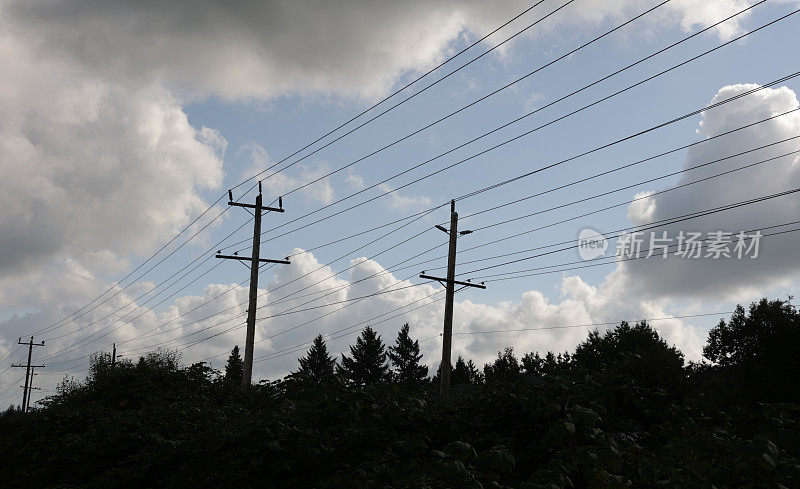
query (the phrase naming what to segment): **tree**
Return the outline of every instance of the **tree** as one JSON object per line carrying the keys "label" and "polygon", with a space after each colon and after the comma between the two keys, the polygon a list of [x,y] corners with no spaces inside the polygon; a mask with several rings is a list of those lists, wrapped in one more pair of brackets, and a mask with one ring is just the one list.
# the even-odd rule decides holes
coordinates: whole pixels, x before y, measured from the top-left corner
{"label": "tree", "polygon": [[487,384],[495,384],[513,382],[520,378],[521,368],[519,363],[513,352],[513,348],[507,347],[502,353],[498,351],[498,356],[494,363],[484,365],[484,376]]}
{"label": "tree", "polygon": [[409,335],[409,324],[405,323],[398,334],[395,346],[389,347],[388,352],[388,356],[395,369],[394,374],[395,381],[406,386],[418,386],[424,384],[428,373],[428,367],[424,365],[420,365],[420,361],[423,355],[420,353],[419,344],[417,340],[412,341]]}
{"label": "tree", "polygon": [[368,325],[357,339],[355,346],[350,346],[351,358],[342,353],[342,362],[337,369],[338,373],[343,376],[346,381],[355,386],[367,386],[391,379],[390,375],[385,346],[380,337]]}
{"label": "tree", "polygon": [[292,373],[292,376],[299,379],[308,379],[318,383],[333,376],[336,363],[335,359],[331,357],[328,352],[327,347],[322,335],[318,335],[313,342],[305,357],[299,358],[300,367],[297,371]]}
{"label": "tree", "polygon": [[721,320],[718,325],[710,330],[707,343],[703,350],[704,357],[717,364],[719,372],[737,392],[758,401],[791,401],[800,399],[800,382],[796,381],[796,375],[790,374],[800,370],[800,313],[787,301],[779,300],[769,301],[765,298],[751,304],[747,313],[742,306],[738,306],[728,322]]}
{"label": "tree", "polygon": [[238,345],[235,345],[227,361],[224,377],[226,381],[236,385],[241,384],[243,376],[243,361],[240,354]]}
{"label": "tree", "polygon": [[620,325],[602,335],[596,330],[590,333],[587,339],[577,347],[572,357],[572,363],[574,367],[593,372],[602,372],[608,377],[632,380],[643,387],[659,387],[674,389],[682,385],[684,378],[684,356],[676,347],[670,347],[650,325],[643,321],[632,326],[623,321]]}
{"label": "tree", "polygon": [[465,362],[462,356],[459,355],[452,373],[451,376],[451,382],[453,385],[466,384],[476,385],[482,383],[482,375],[474,364],[472,360]]}
{"label": "tree", "polygon": [[523,371],[527,374],[539,377],[549,375],[555,375],[564,371],[568,368],[571,358],[570,354],[566,352],[562,354],[555,355],[549,351],[544,358],[540,357],[539,352],[535,353],[528,353],[524,355],[521,361]]}

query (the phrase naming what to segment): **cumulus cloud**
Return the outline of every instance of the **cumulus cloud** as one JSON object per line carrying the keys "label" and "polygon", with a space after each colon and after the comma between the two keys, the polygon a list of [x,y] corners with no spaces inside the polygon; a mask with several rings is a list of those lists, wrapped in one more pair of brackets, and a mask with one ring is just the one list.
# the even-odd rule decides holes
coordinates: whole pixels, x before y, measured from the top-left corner
{"label": "cumulus cloud", "polygon": [[163,88],[150,85],[132,90],[86,77],[67,63],[43,63],[13,39],[5,37],[0,45],[0,63],[15,67],[0,85],[0,110],[4,115],[0,125],[0,171],[3,175],[0,185],[0,226],[4,230],[0,236],[0,272],[4,275],[24,273],[41,260],[60,254],[76,256],[85,252],[144,253],[185,224],[207,206],[201,191],[219,186],[223,175],[221,154],[224,150],[224,138],[208,128],[197,130],[190,125],[178,102]]}
{"label": "cumulus cloud", "polygon": [[[623,263],[620,267],[644,294],[656,296],[726,298],[749,298],[766,287],[789,282],[800,270],[800,266],[794,258],[800,238],[794,232],[777,236],[761,238],[759,256],[755,259],[716,259],[708,258],[690,259],[672,256],[667,259],[640,260]],[[743,170],[670,192],[658,194],[635,202],[630,206],[628,215],[634,224],[638,225],[764,196],[800,187],[800,173],[795,156],[786,156]],[[740,232],[796,221],[800,205],[795,197],[789,195],[672,225],[655,231],[660,235],[665,231],[675,239],[680,231],[701,233],[707,239],[708,233],[720,231],[733,233],[734,237]],[[786,87],[766,89],[717,109],[704,113],[697,133],[704,137],[710,137],[753,122],[786,112],[799,106],[795,93]],[[800,115],[793,113],[723,138],[715,143],[696,146],[689,151],[684,164],[685,169],[792,137],[800,135]],[[800,145],[796,139],[684,173],[677,186],[798,150]],[[710,103],[715,103],[757,87],[751,84],[723,86]],[[788,230],[791,226],[763,232]]]}
{"label": "cumulus cloud", "polygon": [[[60,319],[109,287],[104,275],[127,269],[130,256],[148,253],[206,207],[203,191],[221,186],[227,140],[213,128],[192,127],[181,105],[190,97],[215,96],[227,101],[268,100],[287,94],[331,95],[375,99],[408,75],[424,71],[450,54],[453,41],[482,35],[528,6],[523,0],[499,5],[483,1],[331,2],[136,2],[79,0],[71,3],[11,1],[0,6],[0,64],[13,67],[0,80],[0,170],[4,176],[0,184],[0,305],[26,305],[35,311],[2,320],[0,347],[8,347],[17,337]],[[752,273],[756,284],[797,273],[785,260],[796,244],[788,240],[765,249],[758,267],[725,271],[681,263],[662,270],[638,268],[660,264],[623,265],[596,287],[574,276],[563,279],[560,300],[552,301],[537,291],[527,291],[517,300],[491,306],[460,298],[456,306],[456,332],[556,326],[668,315],[668,302],[647,299],[656,295],[730,290],[735,273]],[[187,333],[198,339],[228,327],[234,328],[184,351],[185,361],[197,361],[243,343],[242,316],[247,290],[231,284],[208,284],[200,294],[178,298],[162,313],[128,303],[154,286],[139,282],[70,325],[88,337],[87,345],[57,360],[90,352],[116,340],[134,355],[163,340],[176,346]],[[257,356],[272,354],[311,339],[316,332],[331,333],[417,300],[422,304],[437,290],[428,284],[353,302],[339,312],[326,308],[283,314],[303,300],[283,301],[283,294],[303,287],[327,301],[342,300],[408,284],[387,273],[370,280],[360,280],[383,269],[377,262],[360,259],[348,276],[314,283],[333,272],[328,267],[298,279],[320,265],[312,254],[297,256],[292,266],[278,271],[262,292],[287,284],[281,291],[267,292],[259,315]],[[753,172],[741,181],[682,199],[658,196],[629,215],[636,222],[718,202],[726,197],[798,182],[794,164],[785,161],[770,165],[771,176]],[[530,333],[457,335],[453,348],[483,363],[506,344],[516,344],[519,352],[569,349],[585,336],[586,328],[562,328]],[[672,1],[649,18],[652,26],[678,22],[685,30],[705,26],[755,2],[746,0]],[[798,105],[793,93],[780,88],[705,115],[700,133],[709,136],[750,118]],[[530,35],[552,32],[559,23],[593,27],[607,18],[625,18],[652,5],[641,0],[580,1]],[[797,118],[780,120],[752,131],[751,137],[691,152],[686,165],[798,131]],[[441,329],[441,309],[431,305],[379,324],[385,342],[391,343],[399,326],[408,320],[417,338],[435,336]],[[669,341],[696,358],[701,343],[694,329],[678,319],[654,324]],[[300,176],[279,175],[264,182],[273,196],[290,185],[325,173],[325,162],[299,168]],[[302,351],[257,364],[256,375],[273,378],[289,371]],[[394,195],[389,204],[403,210],[430,205],[427,197]],[[324,204],[334,199],[333,187],[324,179],[306,195]],[[258,171],[270,160],[265,149],[253,143],[245,147]],[[51,353],[71,344],[78,336],[47,337]],[[771,210],[775,220],[797,214],[796,209],[786,203]],[[717,31],[725,39],[742,31],[741,18]],[[434,365],[439,347],[436,341],[424,342],[426,359]],[[332,351],[343,352],[354,336],[332,340]],[[749,221],[740,216],[734,221],[716,221],[714,225],[738,228]],[[138,335],[171,321],[158,335],[139,340]],[[721,99],[747,87],[731,86],[717,94]],[[230,288],[230,292],[209,306],[196,307]],[[347,181],[355,187],[363,186],[354,173]],[[527,21],[549,10],[539,8]]]}
{"label": "cumulus cloud", "polygon": [[389,193],[388,196],[388,204],[391,208],[402,211],[410,211],[419,210],[430,207],[432,204],[432,200],[426,196],[420,195],[404,195],[397,191],[392,191],[394,190],[389,184],[381,184],[378,188],[383,192]]}
{"label": "cumulus cloud", "polygon": [[335,193],[329,177],[322,177],[331,171],[329,163],[322,161],[316,161],[312,163],[302,163],[297,165],[297,176],[293,176],[289,170],[275,173],[279,166],[262,174],[265,169],[273,166],[274,162],[265,148],[257,142],[251,141],[239,147],[239,152],[247,152],[250,160],[249,164],[241,174],[242,179],[252,178],[253,175],[260,175],[264,195],[270,199],[277,198],[283,195],[289,190],[294,189],[312,181],[316,182],[303,188],[300,192],[309,201],[328,204],[334,201]]}
{"label": "cumulus cloud", "polygon": [[[390,2],[237,1],[167,2],[145,1],[131,3],[120,0],[101,2],[84,0],[70,3],[15,1],[5,8],[5,21],[15,34],[35,45],[40,53],[64,57],[94,73],[122,84],[138,86],[157,80],[187,92],[202,95],[216,95],[228,100],[255,98],[266,99],[289,93],[317,93],[372,98],[386,92],[403,74],[419,72],[444,59],[452,42],[469,33],[471,37],[485,34],[531,4],[523,0],[503,3],[455,0]],[[678,22],[684,29],[709,25],[751,4],[755,0],[715,0],[711,1],[675,0],[649,17],[651,26]],[[580,25],[595,24],[606,18],[620,19],[653,6],[641,0],[598,1],[580,0],[528,34],[540,35],[562,24]],[[517,28],[556,8],[544,3],[508,29]],[[739,18],[719,28],[719,35],[725,39],[742,31]],[[509,34],[504,32],[489,41],[494,42]]]}

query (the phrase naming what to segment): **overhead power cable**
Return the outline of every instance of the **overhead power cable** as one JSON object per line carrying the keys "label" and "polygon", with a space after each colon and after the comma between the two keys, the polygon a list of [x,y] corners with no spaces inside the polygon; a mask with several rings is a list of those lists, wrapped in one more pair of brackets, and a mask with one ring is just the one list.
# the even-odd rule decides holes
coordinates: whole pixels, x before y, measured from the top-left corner
{"label": "overhead power cable", "polygon": [[[769,26],[799,12],[799,9],[782,17],[687,60],[636,83],[550,121],[453,163],[394,188],[298,227],[270,237],[265,241],[271,241],[327,220],[386,196],[488,153],[596,105],[687,64]],[[800,72],[796,72],[759,87],[697,110],[690,113],[578,155],[499,183],[492,187],[485,188],[460,196],[455,200],[461,200],[526,177],[648,133],[741,98],[798,76]],[[453,151],[455,149],[450,150],[352,194],[293,219],[264,231],[263,236],[331,207],[414,169]],[[232,247],[247,242],[243,240],[228,246]]]}
{"label": "overhead power cable", "polygon": [[[298,150],[280,160],[268,169],[284,162],[346,126],[433,73],[453,60],[532,10],[545,1],[540,0],[513,17],[455,54],[390,94],[348,120],[315,139]],[[36,336],[50,330],[73,318],[107,294],[117,288],[126,280],[132,276],[198,222],[226,196],[224,194],[218,198],[178,233],[160,248],[122,278],[88,303],[55,323],[34,332]],[[265,171],[263,171],[232,187],[235,189],[256,178]],[[218,219],[227,211],[226,207],[222,212],[208,223],[203,229]],[[141,276],[130,282],[126,288],[141,278]],[[187,242],[194,238],[196,234],[187,240]]]}

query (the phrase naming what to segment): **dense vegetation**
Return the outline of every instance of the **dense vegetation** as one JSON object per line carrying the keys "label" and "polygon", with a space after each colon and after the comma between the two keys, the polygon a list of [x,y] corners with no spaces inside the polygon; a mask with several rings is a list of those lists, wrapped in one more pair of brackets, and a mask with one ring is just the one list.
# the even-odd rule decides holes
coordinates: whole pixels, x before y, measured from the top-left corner
{"label": "dense vegetation", "polygon": [[107,357],[94,357],[91,376],[84,382],[66,382],[36,410],[24,415],[11,409],[0,417],[0,479],[10,487],[64,488],[167,487],[369,487],[670,488],[800,488],[800,381],[800,314],[788,302],[763,300],[737,312],[711,331],[704,353],[709,362],[685,365],[682,353],[665,342],[648,324],[623,324],[604,334],[593,332],[572,354],[530,353],[518,358],[510,347],[480,371],[472,361],[458,358],[452,376],[452,395],[440,396],[405,326],[388,350],[374,330],[366,329],[340,363],[331,357],[319,336],[295,372],[281,380],[240,387],[242,362],[237,348],[232,353],[223,375],[202,364],[181,367],[176,356],[164,351],[112,366]]}

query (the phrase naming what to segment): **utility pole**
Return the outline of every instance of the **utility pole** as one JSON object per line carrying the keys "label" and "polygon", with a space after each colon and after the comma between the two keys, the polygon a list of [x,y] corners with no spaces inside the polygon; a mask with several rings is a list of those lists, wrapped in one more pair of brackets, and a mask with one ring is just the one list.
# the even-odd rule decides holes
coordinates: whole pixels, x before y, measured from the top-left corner
{"label": "utility pole", "polygon": [[242,383],[246,386],[251,386],[256,313],[257,307],[258,275],[260,263],[290,264],[288,257],[284,260],[262,259],[260,254],[261,219],[263,211],[272,212],[284,212],[282,205],[282,197],[279,197],[279,208],[262,206],[262,190],[261,181],[258,182],[259,191],[254,205],[234,202],[231,189],[229,192],[229,205],[241,207],[248,209],[253,209],[254,225],[252,251],[251,257],[241,257],[236,253],[232,255],[223,255],[218,251],[216,258],[230,259],[244,261],[250,261],[250,272],[249,301],[247,321],[247,328]]}
{"label": "utility pole", "polygon": [[449,247],[447,273],[446,279],[427,275],[423,272],[419,278],[439,281],[446,289],[443,334],[442,357],[440,368],[441,391],[447,393],[450,387],[450,376],[452,367],[451,356],[453,313],[455,285],[485,289],[485,285],[459,281],[455,280],[456,257],[457,251],[457,238],[462,235],[470,234],[472,231],[467,230],[458,232],[458,215],[455,211],[455,201],[451,199],[451,214],[449,230],[439,225],[434,226],[449,235]]}
{"label": "utility pole", "polygon": [[35,369],[32,365],[31,370],[30,381],[28,387],[20,386],[28,392],[28,396],[27,397],[28,401],[26,406],[23,412],[27,412],[29,407],[31,391],[34,390],[42,390],[38,387],[33,387],[33,379],[35,375],[39,375],[34,372]]}
{"label": "utility pole", "polygon": [[115,343],[112,343],[112,348],[111,365],[112,371],[115,367],[116,359],[116,347]]}
{"label": "utility pole", "polygon": [[12,364],[12,367],[26,368],[25,379],[23,389],[23,400],[22,409],[23,413],[27,412],[28,405],[30,400],[30,386],[32,382],[31,374],[32,372],[32,368],[44,368],[44,365],[31,365],[33,346],[45,346],[44,340],[40,343],[34,343],[32,335],[30,341],[22,343],[21,336],[18,341],[18,344],[23,345],[29,345],[29,350],[26,365]]}

